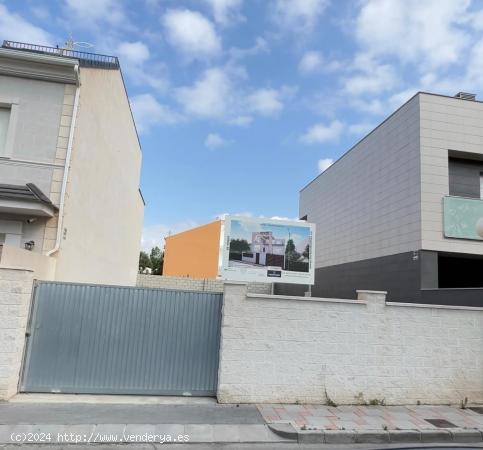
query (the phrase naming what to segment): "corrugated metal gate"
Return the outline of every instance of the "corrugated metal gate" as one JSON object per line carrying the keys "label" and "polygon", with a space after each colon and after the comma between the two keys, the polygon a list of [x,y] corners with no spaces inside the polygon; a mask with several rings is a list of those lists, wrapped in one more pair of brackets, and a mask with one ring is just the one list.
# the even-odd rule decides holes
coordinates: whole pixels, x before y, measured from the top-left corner
{"label": "corrugated metal gate", "polygon": [[214,293],[47,282],[37,282],[35,286],[21,386],[21,391],[31,392],[178,395],[216,395],[222,299],[222,294]]}

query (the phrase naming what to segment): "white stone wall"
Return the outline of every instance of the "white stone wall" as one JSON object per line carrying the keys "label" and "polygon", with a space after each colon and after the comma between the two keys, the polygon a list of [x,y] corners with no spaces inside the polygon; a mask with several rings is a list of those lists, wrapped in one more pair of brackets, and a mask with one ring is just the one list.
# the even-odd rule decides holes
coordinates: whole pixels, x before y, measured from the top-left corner
{"label": "white stone wall", "polygon": [[385,304],[385,293],[359,293],[359,300],[313,299],[297,297],[266,296],[247,293],[245,285],[226,283],[224,298],[218,398],[223,403],[285,402],[290,403],[303,402],[326,403],[326,393],[337,404],[357,403],[361,397],[367,401],[384,399],[387,404],[413,404],[418,402],[431,404],[458,403],[466,397],[472,402],[483,402],[483,310],[408,304]]}
{"label": "white stone wall", "polygon": [[9,399],[17,392],[20,370],[23,356],[26,328],[30,305],[33,276],[33,272],[29,270],[0,267],[0,401]]}
{"label": "white stone wall", "polygon": [[404,105],[301,191],[299,213],[301,217],[307,215],[308,221],[316,224],[315,242],[316,268],[417,250],[421,248],[421,217],[420,206],[421,194],[419,138],[419,97],[417,96]]}
{"label": "white stone wall", "polygon": [[[164,276],[154,275],[138,274],[136,285],[138,287],[155,288],[196,291],[217,292],[223,292],[224,283],[222,280],[200,279],[196,279],[185,277]],[[248,291],[253,293],[268,294],[271,292],[271,285],[266,283],[248,283]]]}
{"label": "white stone wall", "polygon": [[483,242],[461,239],[449,239],[444,237],[443,230],[443,219],[442,200],[444,196],[449,194],[448,161],[448,151],[468,152],[477,155],[483,155],[483,103],[427,94],[420,94],[421,135],[421,163],[422,213],[422,249],[462,253],[483,254]]}

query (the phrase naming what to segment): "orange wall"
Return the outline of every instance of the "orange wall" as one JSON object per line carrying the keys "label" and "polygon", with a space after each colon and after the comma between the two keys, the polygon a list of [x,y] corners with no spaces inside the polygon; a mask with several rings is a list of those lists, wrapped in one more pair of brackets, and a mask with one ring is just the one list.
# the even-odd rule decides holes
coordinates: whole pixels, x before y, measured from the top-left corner
{"label": "orange wall", "polygon": [[218,272],[219,244],[220,240],[221,222],[216,220],[215,222],[192,229],[166,238],[163,272],[163,275],[172,276],[188,276],[192,278],[205,279],[215,279]]}

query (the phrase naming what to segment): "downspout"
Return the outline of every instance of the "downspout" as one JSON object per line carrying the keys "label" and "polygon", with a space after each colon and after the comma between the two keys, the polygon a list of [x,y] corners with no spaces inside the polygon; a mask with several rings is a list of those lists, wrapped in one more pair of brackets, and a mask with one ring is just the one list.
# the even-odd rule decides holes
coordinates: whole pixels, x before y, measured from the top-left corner
{"label": "downspout", "polygon": [[69,171],[74,137],[75,126],[78,108],[80,89],[80,83],[79,66],[77,63],[74,67],[77,82],[72,115],[65,163],[61,191],[59,208],[56,240],[54,248],[46,253],[47,256],[51,256],[59,250],[60,246],[63,225],[65,198]]}

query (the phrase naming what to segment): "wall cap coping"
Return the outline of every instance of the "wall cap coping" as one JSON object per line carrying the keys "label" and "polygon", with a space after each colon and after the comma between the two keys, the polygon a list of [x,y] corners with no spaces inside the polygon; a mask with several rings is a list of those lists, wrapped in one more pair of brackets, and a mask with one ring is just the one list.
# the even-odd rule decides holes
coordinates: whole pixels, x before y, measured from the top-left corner
{"label": "wall cap coping", "polygon": [[17,266],[5,266],[0,264],[0,270],[4,269],[9,270],[14,270],[23,271],[34,272],[34,270],[30,268],[28,268]]}
{"label": "wall cap coping", "polygon": [[403,307],[409,307],[437,309],[458,310],[479,311],[483,311],[483,307],[460,306],[456,305],[450,305],[428,304],[415,303],[395,302],[386,302],[386,306]]}
{"label": "wall cap coping", "polygon": [[317,297],[297,296],[275,295],[263,294],[251,293],[247,293],[245,297],[254,299],[275,300],[284,300],[307,301],[317,302],[334,303],[345,303],[354,304],[367,305],[367,302],[362,300],[342,299],[323,298]]}
{"label": "wall cap coping", "polygon": [[363,293],[374,294],[378,294],[387,295],[388,292],[386,291],[367,290],[366,290],[356,290],[356,293]]}
{"label": "wall cap coping", "polygon": [[247,285],[250,283],[246,282],[239,281],[235,281],[223,280],[221,279],[216,281],[222,281],[225,285]]}

